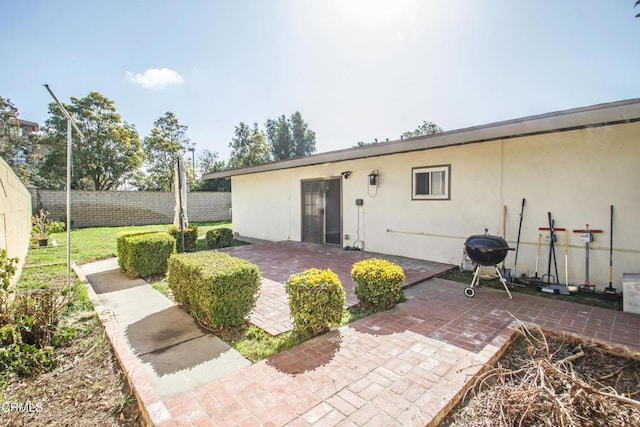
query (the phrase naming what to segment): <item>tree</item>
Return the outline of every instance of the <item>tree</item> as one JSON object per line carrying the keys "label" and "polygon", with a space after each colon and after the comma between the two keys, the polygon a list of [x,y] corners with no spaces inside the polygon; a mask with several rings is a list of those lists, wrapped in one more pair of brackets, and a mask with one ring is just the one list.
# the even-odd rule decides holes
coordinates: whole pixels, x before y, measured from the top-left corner
{"label": "tree", "polygon": [[229,164],[230,168],[238,168],[248,166],[252,166],[266,163],[270,161],[269,149],[264,132],[259,129],[257,122],[252,129],[242,121],[235,129],[234,136],[229,145],[231,149],[231,154]]}
{"label": "tree", "polygon": [[38,142],[38,135],[33,134],[25,135],[21,135],[20,130],[20,122],[18,118],[18,110],[12,103],[10,99],[5,99],[0,96],[0,155],[7,163],[21,180],[26,184],[33,183],[37,170],[38,164],[42,160],[41,156],[35,154],[35,148]]}
{"label": "tree", "polygon": [[[634,8],[639,5],[640,5],[640,0],[637,0],[634,6]],[[640,18],[640,13],[638,13],[637,15],[636,13],[636,18]]]}
{"label": "tree", "polygon": [[[187,126],[180,124],[174,113],[166,111],[165,115],[156,120],[149,136],[144,138],[145,165],[147,172],[146,177],[137,183],[138,189],[150,191],[171,191],[173,187],[174,166],[179,156],[183,156],[189,145],[190,141],[186,136]],[[185,162],[188,184],[193,187],[195,178],[190,162]]]}
{"label": "tree", "polygon": [[[198,164],[201,174],[203,175],[225,169],[226,163],[218,158],[218,153],[204,149],[200,154],[198,160]],[[220,191],[227,192],[231,191],[230,180],[225,178],[217,178],[206,180],[202,178],[194,189],[196,191]]]}
{"label": "tree", "polygon": [[[81,141],[75,131],[72,138],[73,145],[72,176],[71,188],[85,190],[114,190],[130,176],[136,172],[142,163],[141,143],[137,132],[133,126],[123,121],[111,100],[96,92],[92,92],[82,99],[71,97],[71,104],[64,106],[74,119],[85,138]],[[57,104],[51,103],[49,107],[50,117],[46,120],[42,142],[49,145],[51,149],[41,170],[41,175],[50,182],[52,187],[59,187],[66,179],[67,121]]]}
{"label": "tree", "polygon": [[295,147],[292,138],[290,125],[283,114],[276,120],[268,119],[266,123],[267,137],[269,141],[271,155],[275,161],[286,159],[293,157]]}
{"label": "tree", "polygon": [[423,121],[423,123],[417,127],[414,131],[407,131],[402,134],[403,138],[408,138],[429,135],[442,132],[444,130],[436,124],[432,122],[428,121]]}
{"label": "tree", "polygon": [[317,150],[315,145],[316,139],[315,132],[311,130],[306,122],[304,122],[300,113],[297,111],[289,118],[292,132],[292,137],[294,145],[294,153],[295,157],[307,156],[312,154]]}
{"label": "tree", "polygon": [[274,120],[270,119],[266,121],[267,136],[269,140],[271,154],[274,160],[283,160],[295,157],[300,157],[310,155],[316,151],[315,142],[315,134],[304,121],[300,113],[297,111],[288,119],[283,115]]}

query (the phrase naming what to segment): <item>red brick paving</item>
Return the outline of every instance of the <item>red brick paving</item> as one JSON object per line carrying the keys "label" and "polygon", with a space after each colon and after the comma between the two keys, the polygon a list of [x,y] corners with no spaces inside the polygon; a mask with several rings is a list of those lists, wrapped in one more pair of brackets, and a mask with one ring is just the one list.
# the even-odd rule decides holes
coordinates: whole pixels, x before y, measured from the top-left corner
{"label": "red brick paving", "polygon": [[[409,425],[422,426],[440,418],[463,386],[512,334],[515,323],[509,313],[521,320],[559,331],[571,330],[585,337],[602,337],[610,344],[626,346],[630,350],[640,352],[640,316],[595,307],[585,306],[543,297],[515,294],[513,300],[508,299],[504,291],[482,288],[473,299],[463,296],[464,284],[437,279],[432,279],[405,290],[407,301],[390,310],[376,314],[304,343],[188,394],[199,405],[185,406],[185,401],[165,402],[173,421],[180,425],[195,425],[192,418],[206,411],[213,425],[368,425]],[[226,402],[227,407],[214,403],[206,403],[208,399],[216,403],[220,398]]]}
{"label": "red brick paving", "polygon": [[299,273],[311,268],[330,269],[338,275],[345,291],[347,307],[357,304],[358,300],[353,291],[355,284],[350,275],[353,264],[361,260],[373,258],[383,258],[398,264],[403,268],[405,275],[404,287],[409,286],[440,274],[455,267],[451,265],[402,257],[358,251],[347,251],[335,245],[324,245],[290,241],[272,242],[261,241],[251,245],[220,249],[222,251],[256,264],[260,269],[264,279],[256,307],[250,318],[250,322],[274,336],[293,329],[284,285],[292,274]]}
{"label": "red brick paving", "polygon": [[[504,291],[480,288],[473,299],[465,297],[462,290],[468,285],[439,279],[431,279],[405,290],[406,301],[390,310],[373,315],[314,339],[239,371],[171,399],[162,402],[139,374],[138,361],[131,357],[118,328],[101,314],[107,333],[150,419],[158,426],[233,425],[251,426],[346,425],[381,425],[414,426],[435,425],[449,409],[466,383],[508,343],[517,324],[513,318],[560,332],[568,332],[640,353],[640,316],[543,297],[518,294],[511,301]],[[299,263],[294,271],[305,269]]]}

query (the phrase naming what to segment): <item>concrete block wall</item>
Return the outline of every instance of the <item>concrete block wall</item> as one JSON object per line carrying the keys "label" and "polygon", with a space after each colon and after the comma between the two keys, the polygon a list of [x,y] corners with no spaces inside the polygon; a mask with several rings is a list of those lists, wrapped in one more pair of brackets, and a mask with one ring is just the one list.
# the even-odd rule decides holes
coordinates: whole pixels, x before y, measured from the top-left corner
{"label": "concrete block wall", "polygon": [[12,258],[16,257],[19,258],[18,272],[14,277],[14,281],[18,278],[26,256],[29,246],[31,230],[31,214],[32,210],[31,201],[31,197],[27,189],[6,162],[0,157],[0,249],[6,250],[8,257]]}
{"label": "concrete block wall", "polygon": [[[126,191],[122,192],[102,191],[71,191],[71,216],[74,227],[113,226],[119,226],[172,223],[174,218],[175,196],[173,192],[140,192]],[[231,193],[226,192],[192,192],[187,194],[187,217],[190,222],[219,221],[231,219]],[[51,218],[62,220],[66,217],[66,191],[61,191],[30,189],[34,213],[42,208],[50,213]]]}

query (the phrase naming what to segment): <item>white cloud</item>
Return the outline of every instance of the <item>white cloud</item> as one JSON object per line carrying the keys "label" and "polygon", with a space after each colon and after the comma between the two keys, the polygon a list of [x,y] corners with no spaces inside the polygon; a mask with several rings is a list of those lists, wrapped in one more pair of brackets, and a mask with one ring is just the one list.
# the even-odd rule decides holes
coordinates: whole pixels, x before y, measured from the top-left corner
{"label": "white cloud", "polygon": [[135,83],[140,85],[145,88],[160,90],[165,88],[167,85],[184,83],[184,79],[178,72],[165,68],[150,68],[141,73],[134,73],[127,71],[126,73],[129,79]]}

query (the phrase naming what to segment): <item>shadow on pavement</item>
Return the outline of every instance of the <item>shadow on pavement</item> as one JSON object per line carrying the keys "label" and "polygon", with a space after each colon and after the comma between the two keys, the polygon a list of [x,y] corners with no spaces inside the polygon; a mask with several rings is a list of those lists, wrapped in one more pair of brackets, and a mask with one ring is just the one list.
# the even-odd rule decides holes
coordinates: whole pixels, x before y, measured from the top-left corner
{"label": "shadow on pavement", "polygon": [[[313,370],[328,363],[333,359],[340,348],[342,340],[341,334],[339,330],[334,330],[316,338],[294,347],[291,349],[275,355],[271,357],[267,360],[267,364],[284,373],[291,374],[298,374]],[[299,356],[304,353],[304,357]]]}
{"label": "shadow on pavement", "polygon": [[[101,294],[128,289],[139,286],[145,285],[147,283],[142,279],[129,279],[118,269],[112,270],[87,275],[87,279],[92,286],[96,294]],[[126,277],[126,281],[122,279]]]}
{"label": "shadow on pavement", "polygon": [[189,368],[216,358],[230,348],[223,341],[199,327],[196,321],[178,307],[174,306],[148,316],[128,326],[126,330],[126,335],[132,348],[141,360],[150,364],[159,375],[165,375]]}

